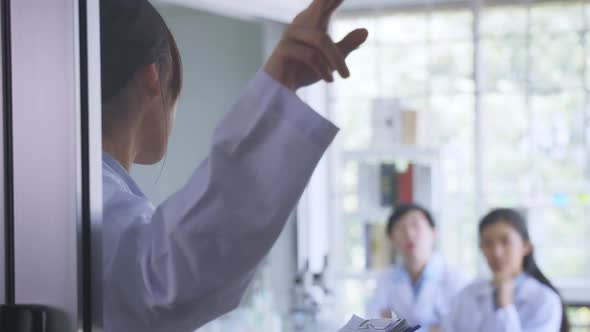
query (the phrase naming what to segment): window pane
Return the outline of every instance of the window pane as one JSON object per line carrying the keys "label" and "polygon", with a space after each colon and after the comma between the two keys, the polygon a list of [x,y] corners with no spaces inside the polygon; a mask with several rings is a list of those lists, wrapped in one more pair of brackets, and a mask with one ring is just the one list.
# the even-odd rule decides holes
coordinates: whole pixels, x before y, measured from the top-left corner
{"label": "window pane", "polygon": [[477,261],[479,253],[477,231],[477,218],[475,209],[474,192],[467,192],[452,194],[447,193],[443,194],[442,202],[444,209],[444,215],[440,221],[441,225],[438,229],[441,243],[441,248],[444,255],[453,265],[459,267],[465,272],[473,276],[476,274]]}
{"label": "window pane", "polygon": [[[482,79],[480,88],[483,120],[483,179],[486,203],[490,206],[521,206],[535,212],[529,220],[539,264],[553,278],[590,277],[590,258],[585,247],[590,231],[590,210],[585,210],[577,197],[590,195],[590,150],[590,129],[585,118],[590,116],[585,88],[590,88],[590,33],[582,33],[585,18],[590,28],[590,1],[583,5],[575,1],[531,5],[529,30],[527,5],[524,0],[513,6],[484,6],[481,16],[481,43]],[[433,12],[375,15],[376,30],[372,32],[370,51],[356,58],[357,63],[352,65],[353,80],[336,84],[336,115],[343,134],[338,140],[344,148],[366,148],[371,146],[371,118],[373,99],[378,98],[399,98],[404,104],[422,112],[419,131],[427,133],[426,143],[441,148],[443,183],[441,203],[444,207],[439,220],[446,226],[440,228],[440,247],[447,258],[474,273],[480,256],[478,245],[474,163],[474,105],[472,16],[470,11],[442,10]],[[356,268],[364,268],[363,220],[342,220],[351,226],[348,236],[352,245],[346,255]],[[343,173],[342,179],[347,191],[340,201],[349,212],[358,211],[358,194],[353,195],[358,169],[347,167],[348,176]],[[341,33],[353,28],[353,22],[339,28]]]}
{"label": "window pane", "polygon": [[528,129],[528,120],[526,104],[526,99],[524,95],[493,94],[487,94],[482,96],[482,101],[484,152],[483,158],[484,164],[484,180],[486,190],[502,193],[503,202],[489,201],[494,205],[503,205],[509,203],[506,199],[508,194],[514,196],[516,189],[525,185],[528,180],[529,161],[527,133]]}
{"label": "window pane", "polygon": [[553,188],[560,188],[570,183],[578,183],[585,178],[585,171],[587,151],[584,145],[585,138],[584,134],[585,130],[583,121],[585,105],[585,95],[583,91],[550,95],[536,95],[531,98],[533,117],[532,125],[533,159],[533,165],[535,172],[538,176],[538,184],[548,189]]}
{"label": "window pane", "polygon": [[473,69],[473,48],[471,42],[455,42],[453,43],[437,43],[433,45],[431,49],[430,70],[430,82],[432,90],[436,92],[474,92]]}
{"label": "window pane", "polygon": [[570,323],[576,328],[571,331],[576,332],[587,332],[590,327],[590,308],[586,306],[582,307],[572,307],[568,308],[568,315],[570,318]]}
{"label": "window pane", "polygon": [[542,229],[539,235],[544,246],[558,246],[566,244],[571,247],[583,249],[585,248],[590,229],[587,220],[588,216],[585,215],[585,211],[583,206],[577,205],[575,201],[559,200],[549,197],[554,206],[549,208],[541,209],[538,214],[539,219],[530,221],[536,223],[530,227],[541,227]]}
{"label": "window pane", "polygon": [[443,171],[445,175],[445,181],[448,189],[457,192],[473,192],[473,160],[474,138],[473,131],[474,115],[473,111],[474,103],[474,99],[472,95],[433,95],[431,101],[430,121],[431,135],[431,145],[442,148],[445,159],[443,162]]}
{"label": "window pane", "polygon": [[482,75],[482,87],[483,91],[512,93],[517,92],[524,92],[526,87],[526,78],[527,74],[526,61],[527,54],[526,47],[526,40],[519,38],[499,38],[497,39],[484,39],[481,41]]}
{"label": "window pane", "polygon": [[443,190],[440,202],[444,208],[441,222],[445,225],[440,228],[442,238],[441,243],[444,254],[456,264],[471,274],[475,273],[478,254],[476,231],[475,191],[474,186],[475,182],[473,158],[474,144],[473,126],[474,122],[474,95],[466,94],[449,95],[441,94],[434,94],[431,99],[431,109],[430,122],[431,132],[431,144],[442,149],[442,158]]}
{"label": "window pane", "polygon": [[541,270],[545,272],[550,279],[583,277],[588,276],[589,268],[587,251],[583,248],[563,248],[551,246],[538,248],[540,254],[537,259],[540,266]]}
{"label": "window pane", "polygon": [[473,143],[474,105],[474,95],[466,94],[449,95],[445,94],[435,94],[432,97],[431,106],[432,144],[436,146],[464,144],[470,145]]}
{"label": "window pane", "polygon": [[531,83],[534,89],[538,91],[554,91],[568,88],[584,86],[583,77],[584,50],[583,43],[578,34],[566,34],[555,36],[539,34],[533,36],[531,51],[533,55],[532,60]]}
{"label": "window pane", "polygon": [[[332,22],[331,29],[331,35],[334,40],[338,41],[345,37],[348,33],[358,28],[367,28],[372,34],[375,30],[376,32],[377,20],[375,17],[369,16],[340,16],[335,18]],[[370,33],[367,43],[371,44],[372,43],[376,42],[376,38]]]}
{"label": "window pane", "polygon": [[528,194],[526,187],[522,187],[519,183],[510,183],[506,181],[492,183],[486,182],[484,186],[486,191],[486,197],[485,195],[486,202],[489,208],[502,207],[516,207],[521,206],[523,202],[527,201]]}
{"label": "window pane", "polygon": [[442,11],[438,12],[433,12],[431,16],[431,38],[433,41],[437,41],[449,39],[470,40],[473,38],[472,30],[472,14],[468,11]]}
{"label": "window pane", "polygon": [[584,9],[581,2],[573,2],[571,3],[567,3],[563,2],[551,4],[547,4],[535,5],[531,7],[531,29],[533,34],[578,31],[584,28]]}
{"label": "window pane", "polygon": [[[573,195],[566,194],[563,198],[556,199],[548,191],[544,196],[540,193],[533,203],[529,220],[529,226],[532,238],[537,250],[538,261],[550,276],[556,278],[576,278],[587,277],[590,271],[587,240],[590,228],[587,221],[590,216],[585,206]],[[559,264],[560,260],[563,265]]]}
{"label": "window pane", "polygon": [[480,27],[482,36],[514,36],[523,37],[526,35],[527,13],[526,7],[522,6],[516,7],[490,7],[486,8],[482,11]]}
{"label": "window pane", "polygon": [[426,13],[410,14],[403,14],[387,14],[379,17],[378,26],[375,32],[377,41],[381,43],[420,42],[426,42],[428,29],[428,21]]}
{"label": "window pane", "polygon": [[[585,44],[586,44],[585,48],[586,56],[585,60],[586,70],[586,75],[585,79],[586,87],[589,91],[590,89],[590,33],[587,33],[586,36]],[[588,19],[589,25],[590,23],[590,17],[589,15]],[[588,9],[589,14],[590,16],[590,9]],[[588,7],[590,8],[590,4]]]}
{"label": "window pane", "polygon": [[381,56],[382,66],[379,73],[382,84],[380,95],[384,97],[405,97],[422,96],[426,94],[427,80],[427,62],[428,50],[425,44],[410,44],[405,46],[395,47],[383,47]]}
{"label": "window pane", "polygon": [[350,97],[357,97],[374,98],[378,96],[377,75],[377,48],[369,46],[360,49],[350,55],[346,60],[351,72],[351,76],[345,80],[337,80],[333,85],[333,90],[336,97],[342,96],[347,98]]}

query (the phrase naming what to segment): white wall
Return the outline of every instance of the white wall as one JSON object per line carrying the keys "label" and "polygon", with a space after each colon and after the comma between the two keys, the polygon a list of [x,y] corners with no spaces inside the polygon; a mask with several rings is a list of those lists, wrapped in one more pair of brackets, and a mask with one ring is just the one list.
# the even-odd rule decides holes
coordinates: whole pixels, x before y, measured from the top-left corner
{"label": "white wall", "polygon": [[161,164],[150,166],[134,166],[131,173],[145,193],[156,205],[160,203],[183,184],[198,164],[205,158],[215,125],[229,109],[240,93],[242,89],[263,63],[263,35],[262,26],[258,23],[237,20],[176,6],[160,6],[159,9],[175,36],[181,52],[184,69],[184,85],[178,106],[175,128],[172,135],[164,168]]}

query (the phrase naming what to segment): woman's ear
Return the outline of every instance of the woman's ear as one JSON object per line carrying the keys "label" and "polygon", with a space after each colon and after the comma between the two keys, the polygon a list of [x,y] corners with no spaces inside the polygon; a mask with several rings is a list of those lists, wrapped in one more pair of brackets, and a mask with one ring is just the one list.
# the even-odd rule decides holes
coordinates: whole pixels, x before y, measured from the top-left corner
{"label": "woman's ear", "polygon": [[159,70],[158,66],[154,63],[148,65],[141,68],[138,73],[138,84],[145,94],[150,97],[158,97],[162,95],[160,78],[159,75]]}
{"label": "woman's ear", "polygon": [[387,236],[389,241],[391,245],[394,249],[397,249],[396,245],[395,236],[394,238],[394,233],[393,231],[389,233],[388,234]]}

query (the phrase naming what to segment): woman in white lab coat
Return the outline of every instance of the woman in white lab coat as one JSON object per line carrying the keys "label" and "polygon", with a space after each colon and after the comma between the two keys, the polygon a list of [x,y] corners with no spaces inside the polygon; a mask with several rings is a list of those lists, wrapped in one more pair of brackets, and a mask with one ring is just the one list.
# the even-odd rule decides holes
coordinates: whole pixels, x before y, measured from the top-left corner
{"label": "woman in white lab coat", "polygon": [[533,254],[533,248],[525,220],[517,211],[509,209],[498,209],[491,212],[483,218],[479,226],[480,244],[483,253],[493,274],[492,280],[476,282],[466,288],[458,297],[455,305],[444,325],[444,332],[569,332],[569,325],[562,301],[555,288],[537,267]]}
{"label": "woman in white lab coat", "polygon": [[430,331],[441,324],[441,320],[448,312],[454,298],[463,288],[467,284],[467,280],[463,273],[447,264],[440,255],[434,252],[435,232],[435,222],[430,212],[421,206],[414,204],[407,204],[396,207],[387,224],[387,234],[396,252],[400,254],[402,261],[394,266],[381,277],[369,305],[369,313],[371,317],[390,318],[392,311],[409,321],[413,325],[421,325],[423,331]]}
{"label": "woman in white lab coat", "polygon": [[104,331],[109,332],[192,331],[237,306],[258,264],[273,245],[308,181],[316,165],[337,132],[337,128],[298,99],[293,91],[322,79],[332,82],[336,69],[343,78],[349,75],[344,58],[367,39],[367,30],[354,30],[338,43],[333,43],[326,32],[330,16],[343,0],[316,0],[288,26],[282,38],[266,65],[253,78],[228,114],[216,128],[208,157],[196,170],[184,186],[158,207],[153,206],[128,174],[133,163],[154,164],[163,158],[174,120],[175,106],[182,85],[180,55],[172,34],[159,14],[147,0],[101,0],[101,43],[103,122],[103,210],[102,241],[103,301]]}

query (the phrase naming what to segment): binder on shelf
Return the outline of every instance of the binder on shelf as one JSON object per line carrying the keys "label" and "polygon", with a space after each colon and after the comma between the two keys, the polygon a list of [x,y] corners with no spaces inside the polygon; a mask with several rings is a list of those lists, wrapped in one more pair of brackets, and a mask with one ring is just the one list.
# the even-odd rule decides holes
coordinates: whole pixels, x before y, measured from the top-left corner
{"label": "binder on shelf", "polygon": [[394,203],[394,207],[400,204],[408,203],[412,203],[414,200],[414,175],[413,171],[414,167],[411,163],[405,172],[399,173],[398,178],[398,199]]}
{"label": "binder on shelf", "polygon": [[384,207],[391,207],[397,199],[397,190],[398,184],[397,177],[397,173],[395,164],[391,163],[384,163],[380,165],[380,205]]}

